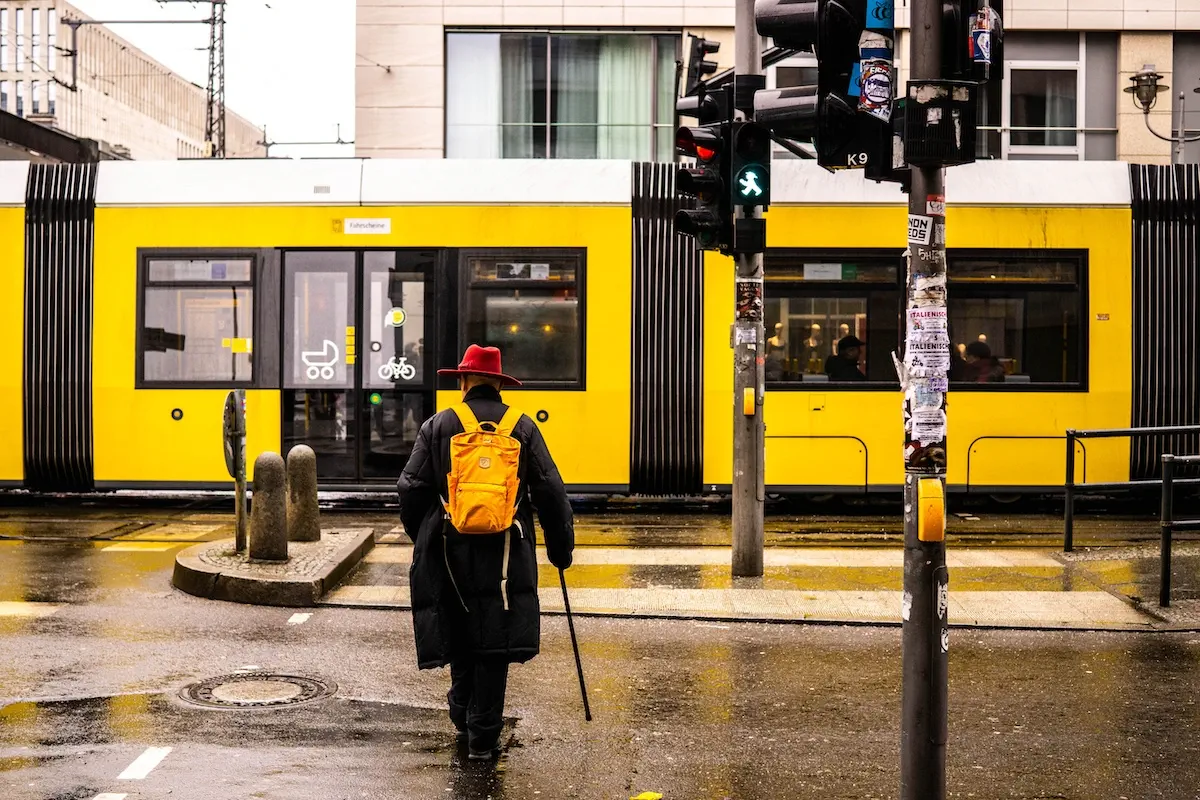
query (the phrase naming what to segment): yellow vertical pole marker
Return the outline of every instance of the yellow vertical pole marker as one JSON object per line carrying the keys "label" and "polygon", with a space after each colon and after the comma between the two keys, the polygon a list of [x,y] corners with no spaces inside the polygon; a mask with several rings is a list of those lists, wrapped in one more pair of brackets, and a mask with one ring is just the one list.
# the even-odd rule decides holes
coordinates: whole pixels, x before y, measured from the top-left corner
{"label": "yellow vertical pole marker", "polygon": [[756,412],[755,406],[756,400],[755,391],[753,387],[746,387],[743,391],[743,414],[746,416],[754,416]]}
{"label": "yellow vertical pole marker", "polygon": [[918,539],[923,542],[940,542],[945,540],[945,514],[944,489],[942,481],[938,478],[920,478],[918,486]]}

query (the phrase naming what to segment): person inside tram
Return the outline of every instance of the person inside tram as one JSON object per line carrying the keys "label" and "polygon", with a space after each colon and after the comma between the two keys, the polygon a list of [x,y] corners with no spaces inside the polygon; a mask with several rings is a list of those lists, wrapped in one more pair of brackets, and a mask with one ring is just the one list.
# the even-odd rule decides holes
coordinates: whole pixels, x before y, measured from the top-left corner
{"label": "person inside tram", "polygon": [[980,340],[967,345],[965,353],[966,366],[964,380],[977,383],[1000,382],[1004,381],[1004,369],[997,359],[993,357],[989,346]]}
{"label": "person inside tram", "polygon": [[858,364],[864,343],[852,334],[841,339],[837,343],[837,354],[829,356],[825,362],[825,372],[829,377],[831,381],[865,381],[866,377],[859,369]]}

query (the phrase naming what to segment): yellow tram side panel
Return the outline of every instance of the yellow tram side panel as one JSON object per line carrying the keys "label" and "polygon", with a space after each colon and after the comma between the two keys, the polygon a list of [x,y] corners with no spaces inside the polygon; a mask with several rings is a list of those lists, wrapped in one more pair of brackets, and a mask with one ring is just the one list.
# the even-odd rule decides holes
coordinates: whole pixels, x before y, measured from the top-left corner
{"label": "yellow tram side panel", "polygon": [[24,294],[24,208],[0,208],[0,242],[4,243],[0,251],[0,341],[5,345],[0,350],[0,453],[0,481],[23,481],[23,406]]}
{"label": "yellow tram side panel", "polygon": [[[630,207],[511,206],[367,207],[202,207],[98,208],[96,214],[95,343],[94,348],[95,468],[97,482],[210,482],[227,480],[220,441],[225,390],[185,389],[135,389],[138,248],[325,247],[335,249],[402,247],[587,247],[587,262],[584,298],[586,391],[511,391],[506,398],[532,416],[542,409],[549,418],[539,425],[568,485],[626,485],[629,477],[631,290]],[[280,451],[281,441],[279,390],[247,391],[248,461],[264,450]],[[345,218],[392,218],[391,234],[366,236],[343,234],[341,220]],[[454,393],[438,392],[438,409],[447,406]],[[185,411],[178,423],[170,414],[175,407]]]}
{"label": "yellow tram side panel", "polygon": [[[1130,210],[1117,208],[949,208],[948,243],[951,248],[1066,248],[1087,250],[1088,390],[1072,392],[951,392],[948,402],[948,482],[959,487],[969,484],[974,487],[1062,486],[1065,475],[1065,429],[1128,427],[1131,416],[1132,324]],[[899,486],[903,480],[902,395],[897,391],[813,390],[767,392],[765,402],[767,486]],[[733,320],[734,279],[731,259],[709,255],[706,262],[705,415],[704,483],[709,487],[730,484],[732,465],[732,416],[741,410],[733,394],[729,327]],[[903,207],[776,207],[769,210],[769,246],[794,248],[905,247],[906,211]],[[1092,481],[1128,480],[1129,443],[1125,439],[1088,441],[1077,462],[1077,479]]]}

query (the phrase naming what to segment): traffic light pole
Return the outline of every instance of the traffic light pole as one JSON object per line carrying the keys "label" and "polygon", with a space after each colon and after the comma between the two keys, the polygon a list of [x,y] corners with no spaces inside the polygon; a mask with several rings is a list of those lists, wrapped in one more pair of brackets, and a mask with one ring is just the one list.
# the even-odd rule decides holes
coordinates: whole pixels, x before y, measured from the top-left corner
{"label": "traffic light pole", "polygon": [[[734,442],[732,488],[733,543],[732,554],[732,572],[734,576],[762,577],[764,566],[764,443],[763,398],[765,340],[763,313],[763,257],[761,253],[735,255],[734,400]],[[735,19],[735,74],[740,75],[762,75],[761,39],[756,29],[754,0],[736,0]],[[757,207],[739,207],[735,215],[757,217],[761,212]]]}
{"label": "traffic light pole", "polygon": [[[901,800],[943,800],[946,796],[946,763],[948,684],[948,637],[944,483],[946,467],[946,396],[950,358],[946,308],[946,276],[944,166],[913,166],[909,203],[905,359],[900,369],[905,398],[904,572],[902,610],[902,663]],[[911,13],[910,80],[935,80],[941,77],[942,0],[913,0]]]}

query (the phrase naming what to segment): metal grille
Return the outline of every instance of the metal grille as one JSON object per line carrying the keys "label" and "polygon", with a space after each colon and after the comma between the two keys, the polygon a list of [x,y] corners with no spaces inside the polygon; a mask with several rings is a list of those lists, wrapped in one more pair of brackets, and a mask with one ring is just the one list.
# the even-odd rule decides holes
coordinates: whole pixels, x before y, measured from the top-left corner
{"label": "metal grille", "polygon": [[633,232],[632,429],[630,492],[641,495],[695,495],[701,492],[702,470],[702,256],[690,239],[674,234],[674,215],[680,206],[675,196],[675,164],[634,163],[633,168],[632,228]]}
{"label": "metal grille", "polygon": [[[1200,325],[1197,313],[1200,297],[1197,269],[1197,228],[1200,215],[1200,165],[1159,166],[1131,165],[1133,204],[1133,386],[1132,427],[1200,425],[1200,401],[1196,392],[1200,366]],[[1158,479],[1161,475],[1161,453],[1168,452],[1184,455],[1200,453],[1200,437],[1193,435],[1135,437],[1131,444],[1131,480]]]}
{"label": "metal grille", "polygon": [[93,235],[97,165],[93,164],[31,165],[27,186],[25,228],[24,445],[25,484],[28,488],[47,491],[90,491],[93,487],[92,382]]}

